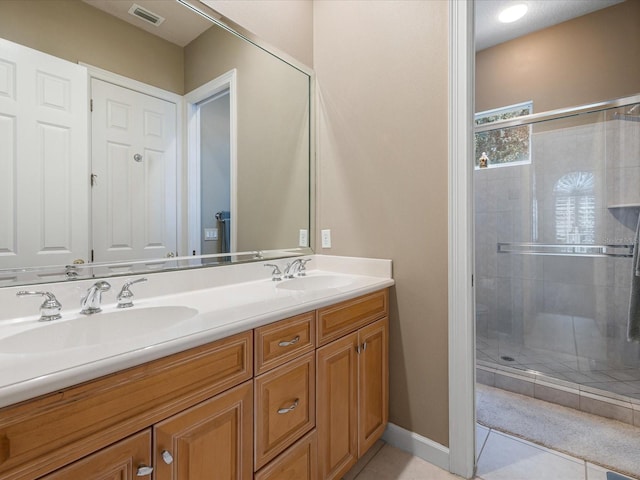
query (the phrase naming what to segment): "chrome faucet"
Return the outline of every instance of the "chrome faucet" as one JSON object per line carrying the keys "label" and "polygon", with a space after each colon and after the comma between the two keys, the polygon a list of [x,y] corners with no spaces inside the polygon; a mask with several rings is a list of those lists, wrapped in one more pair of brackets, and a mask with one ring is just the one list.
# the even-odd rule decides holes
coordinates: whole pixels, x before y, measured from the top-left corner
{"label": "chrome faucet", "polygon": [[86,294],[81,301],[81,314],[89,315],[101,312],[100,306],[102,293],[107,291],[112,287],[107,281],[98,281],[88,289]]}
{"label": "chrome faucet", "polygon": [[61,318],[61,311],[62,305],[51,292],[39,291],[19,291],[15,294],[20,297],[25,296],[43,296],[47,297],[40,307],[40,311],[41,315],[39,321],[49,321],[59,319]]}
{"label": "chrome faucet", "polygon": [[118,300],[117,308],[128,308],[133,306],[132,298],[134,297],[133,293],[130,290],[130,286],[134,284],[147,281],[147,277],[145,277],[134,280],[130,280],[125,282],[117,296],[117,302]]}
{"label": "chrome faucet", "polygon": [[284,274],[284,278],[289,278],[287,279],[293,278],[296,273],[299,276],[306,276],[306,266],[305,268],[306,263],[310,261],[310,259],[301,259],[299,258],[290,263],[288,263],[285,269]]}
{"label": "chrome faucet", "polygon": [[282,279],[282,273],[277,264],[264,264],[265,267],[271,267],[273,268],[272,275],[272,281],[281,281]]}

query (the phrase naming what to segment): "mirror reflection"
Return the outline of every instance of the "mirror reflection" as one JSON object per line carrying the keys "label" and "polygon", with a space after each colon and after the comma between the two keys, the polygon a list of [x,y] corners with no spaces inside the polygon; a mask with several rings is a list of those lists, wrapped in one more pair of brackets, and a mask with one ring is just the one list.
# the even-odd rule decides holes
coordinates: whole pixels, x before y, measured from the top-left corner
{"label": "mirror reflection", "polygon": [[310,74],[173,1],[45,0],[3,0],[0,4],[0,172],[0,269],[76,264],[94,262],[117,262],[300,247],[301,230],[308,232],[310,221]]}

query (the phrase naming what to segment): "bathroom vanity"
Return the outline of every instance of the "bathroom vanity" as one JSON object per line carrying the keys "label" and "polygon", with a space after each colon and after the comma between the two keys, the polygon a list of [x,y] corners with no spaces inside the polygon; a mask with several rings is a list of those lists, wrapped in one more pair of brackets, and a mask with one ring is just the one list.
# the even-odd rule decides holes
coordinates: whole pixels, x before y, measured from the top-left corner
{"label": "bathroom vanity", "polygon": [[[384,432],[388,416],[388,327],[390,264],[383,265],[375,275],[347,259],[357,274],[334,260],[325,260],[327,269],[318,269],[324,261],[317,255],[307,276],[276,282],[266,278],[261,264],[232,266],[250,276],[261,275],[261,279],[185,292],[175,297],[161,296],[136,304],[129,312],[179,304],[197,310],[197,316],[181,321],[178,330],[168,329],[164,341],[154,337],[149,345],[128,343],[119,354],[96,345],[77,349],[75,366],[52,360],[53,367],[42,366],[42,376],[34,377],[33,366],[24,370],[30,373],[22,382],[1,375],[0,400],[7,391],[15,401],[0,408],[0,477],[7,480],[41,479],[54,480],[85,478],[221,479],[340,479]],[[232,308],[205,310],[220,295],[231,299],[233,289],[246,293],[245,301]],[[1,354],[11,335],[3,336],[0,322],[0,358],[3,363],[13,355],[17,366],[28,354]],[[30,391],[50,390],[33,398]],[[83,350],[91,350],[100,357],[88,360],[91,354]],[[221,275],[222,268],[215,268],[210,275]],[[37,326],[17,334],[49,326]],[[12,329],[16,322],[7,322]]]}

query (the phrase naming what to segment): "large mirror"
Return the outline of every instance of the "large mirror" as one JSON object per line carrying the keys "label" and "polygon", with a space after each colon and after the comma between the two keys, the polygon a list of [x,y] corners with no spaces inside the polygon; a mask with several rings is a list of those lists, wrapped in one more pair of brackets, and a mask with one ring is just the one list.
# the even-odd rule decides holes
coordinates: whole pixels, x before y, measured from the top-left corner
{"label": "large mirror", "polygon": [[[311,245],[311,71],[242,31],[197,0],[4,0],[0,1],[0,263],[0,286],[96,276],[95,265],[118,264],[113,268],[103,268],[99,274],[123,274],[182,265],[191,266],[257,258],[261,255],[234,255],[239,252],[290,251]],[[180,264],[166,259],[190,256],[189,262]],[[195,261],[203,255],[215,261]]]}

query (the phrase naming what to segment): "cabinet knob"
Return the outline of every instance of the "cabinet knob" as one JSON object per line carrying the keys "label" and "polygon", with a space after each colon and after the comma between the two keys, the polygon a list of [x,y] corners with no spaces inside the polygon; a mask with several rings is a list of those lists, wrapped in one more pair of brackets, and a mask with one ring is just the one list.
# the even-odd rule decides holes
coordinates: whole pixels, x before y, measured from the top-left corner
{"label": "cabinet knob", "polygon": [[292,405],[288,407],[279,409],[277,412],[279,414],[285,414],[290,412],[296,409],[299,403],[299,399],[296,399]]}
{"label": "cabinet knob", "polygon": [[153,471],[153,467],[148,466],[144,465],[139,465],[136,474],[138,477],[150,475]]}
{"label": "cabinet knob", "polygon": [[166,450],[163,450],[162,453],[162,457],[163,461],[167,464],[171,464],[173,461],[174,460],[170,452]]}
{"label": "cabinet knob", "polygon": [[284,347],[296,344],[300,339],[300,336],[298,335],[291,340],[289,341],[282,341],[277,344],[281,347]]}

